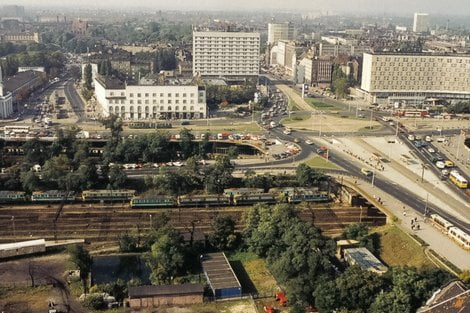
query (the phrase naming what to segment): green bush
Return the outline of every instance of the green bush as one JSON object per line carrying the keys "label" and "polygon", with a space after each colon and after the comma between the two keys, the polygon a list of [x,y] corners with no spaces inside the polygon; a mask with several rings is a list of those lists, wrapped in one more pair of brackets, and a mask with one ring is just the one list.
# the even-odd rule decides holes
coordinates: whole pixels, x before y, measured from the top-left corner
{"label": "green bush", "polygon": [[92,294],[88,296],[87,296],[82,304],[86,307],[90,309],[97,310],[101,310],[106,308],[106,304],[104,300],[103,299],[102,295],[98,294]]}

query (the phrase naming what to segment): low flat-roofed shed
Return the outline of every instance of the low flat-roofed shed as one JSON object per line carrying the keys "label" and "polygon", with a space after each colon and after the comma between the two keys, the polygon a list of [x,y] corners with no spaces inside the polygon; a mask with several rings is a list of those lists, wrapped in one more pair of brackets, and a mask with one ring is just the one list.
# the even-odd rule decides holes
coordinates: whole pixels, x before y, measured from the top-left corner
{"label": "low flat-roofed shed", "polygon": [[202,255],[201,260],[204,273],[216,299],[223,299],[241,297],[242,293],[242,289],[241,285],[224,253],[220,252],[221,253],[213,253]]}

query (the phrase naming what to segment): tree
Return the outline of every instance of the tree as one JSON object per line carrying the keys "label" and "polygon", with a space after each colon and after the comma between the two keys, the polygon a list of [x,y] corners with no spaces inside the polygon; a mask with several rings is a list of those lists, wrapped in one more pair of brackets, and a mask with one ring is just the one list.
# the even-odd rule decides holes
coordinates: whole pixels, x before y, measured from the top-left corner
{"label": "tree", "polygon": [[40,181],[36,174],[32,171],[30,169],[30,171],[22,173],[21,174],[20,179],[23,189],[28,192],[31,192],[37,189],[40,185]]}
{"label": "tree", "polygon": [[470,270],[467,269],[467,270],[462,271],[459,276],[459,279],[463,282],[468,285],[469,283],[470,285]]}
{"label": "tree", "polygon": [[296,172],[296,178],[299,185],[300,186],[305,187],[309,187],[314,186],[318,184],[320,180],[324,179],[324,175],[316,171],[309,166],[304,163],[302,163],[297,167]]}
{"label": "tree", "polygon": [[150,278],[153,284],[171,284],[176,276],[180,274],[183,268],[184,260],[184,250],[182,237],[173,229],[169,228],[164,231],[164,233],[160,233],[151,247],[151,251],[146,256],[148,265],[152,271]]}
{"label": "tree", "polygon": [[101,122],[106,129],[110,129],[111,133],[112,143],[110,144],[114,145],[118,143],[120,141],[121,137],[120,135],[123,129],[123,127],[122,129],[123,123],[119,116],[115,115],[116,114],[111,114],[110,116],[106,118],[101,120]]}
{"label": "tree", "polygon": [[230,159],[236,159],[238,156],[238,150],[237,146],[231,146],[228,148],[227,155]]}
{"label": "tree", "polygon": [[112,189],[119,189],[125,186],[126,181],[127,177],[123,170],[117,166],[112,166],[114,167],[111,167],[109,172],[108,174],[109,182],[111,186]]}
{"label": "tree", "polygon": [[412,309],[410,295],[402,289],[398,288],[393,288],[391,291],[379,294],[375,299],[371,306],[370,311],[372,313],[381,313],[385,312],[396,313],[411,313],[416,311]]}
{"label": "tree", "polygon": [[90,294],[92,295],[88,295],[84,300],[83,305],[88,308],[94,310],[101,310],[106,308],[106,304],[104,300],[102,295],[98,294]]}
{"label": "tree", "polygon": [[123,234],[118,236],[118,241],[120,252],[125,252],[123,253],[129,252],[133,252],[137,251],[137,243],[134,237],[129,234],[127,232]]}
{"label": "tree", "polygon": [[180,132],[180,147],[182,155],[182,158],[186,159],[190,157],[194,154],[194,145],[192,139],[193,141],[193,136],[189,130],[185,128],[183,128]]}
{"label": "tree", "polygon": [[92,88],[92,70],[91,63],[90,65],[89,63],[85,65],[84,70],[84,86],[87,90],[91,90]]}
{"label": "tree", "polygon": [[213,226],[212,224],[213,232],[209,236],[209,241],[211,245],[215,248],[220,251],[229,250],[233,249],[236,243],[237,239],[235,232],[235,223],[230,216],[218,216],[214,221]]}
{"label": "tree", "polygon": [[334,68],[332,78],[332,88],[335,94],[338,98],[344,98],[349,92],[348,78],[339,65],[335,65]]}
{"label": "tree", "polygon": [[87,284],[88,276],[92,268],[93,260],[88,251],[84,247],[83,245],[71,245],[68,249],[70,260],[76,267],[80,272],[80,279],[82,280],[83,290],[86,295],[87,292]]}
{"label": "tree", "polygon": [[205,175],[205,182],[208,192],[222,193],[224,189],[231,185],[233,177],[232,178],[233,167],[228,156],[217,156],[216,161],[214,165],[208,168]]}
{"label": "tree", "polygon": [[380,248],[380,240],[379,236],[375,233],[369,234],[369,229],[367,225],[363,223],[355,223],[348,225],[345,229],[343,233],[343,237],[347,239],[353,239],[359,241],[359,245],[366,248],[374,254],[378,253]]}
{"label": "tree", "polygon": [[72,168],[70,160],[68,159],[66,155],[58,155],[60,156],[53,157],[47,161],[46,161],[42,171],[42,176],[44,181],[51,183],[55,183],[59,189],[66,190],[71,190],[71,188],[68,188],[67,183],[68,182],[66,178],[68,173],[70,172]]}

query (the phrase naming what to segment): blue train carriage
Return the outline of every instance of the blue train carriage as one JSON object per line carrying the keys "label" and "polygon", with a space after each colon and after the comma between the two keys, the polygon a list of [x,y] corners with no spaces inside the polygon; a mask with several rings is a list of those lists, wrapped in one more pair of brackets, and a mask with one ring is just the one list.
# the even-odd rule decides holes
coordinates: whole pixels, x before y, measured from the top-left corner
{"label": "blue train carriage", "polygon": [[271,188],[269,189],[269,193],[274,194],[276,198],[279,201],[277,202],[285,203],[289,202],[289,195],[293,194],[295,192],[295,188],[293,187],[278,187],[276,188]]}
{"label": "blue train carriage", "polygon": [[179,206],[185,207],[189,207],[193,206],[195,207],[202,206],[228,206],[231,204],[230,199],[231,198],[224,195],[213,194],[208,195],[183,195],[178,198],[178,202]]}
{"label": "blue train carriage", "polygon": [[76,192],[71,191],[49,190],[47,191],[37,191],[32,193],[31,197],[31,201],[34,202],[46,202],[44,203],[51,202],[57,203],[60,202],[72,202],[76,200],[75,193]]}
{"label": "blue train carriage", "polygon": [[177,206],[177,202],[174,197],[162,195],[153,195],[155,196],[151,196],[133,197],[131,201],[131,208],[160,208],[173,207]]}
{"label": "blue train carriage", "polygon": [[226,188],[228,189],[224,189],[224,195],[229,196],[233,196],[245,194],[259,194],[264,193],[264,189],[262,188]]}
{"label": "blue train carriage", "polygon": [[277,202],[276,197],[276,195],[272,193],[262,193],[260,194],[242,194],[234,196],[234,197],[233,201],[235,205],[250,205],[258,203],[274,204]]}
{"label": "blue train carriage", "polygon": [[294,192],[293,192],[288,195],[288,199],[289,203],[312,202],[318,203],[329,202],[330,200],[328,192],[323,191],[319,191],[319,189],[317,188],[304,188],[300,187],[302,188],[295,188]]}
{"label": "blue train carriage", "polygon": [[4,190],[0,191],[0,204],[15,203],[19,203],[26,202],[27,200],[26,193],[22,191],[2,191]]}
{"label": "blue train carriage", "polygon": [[112,190],[106,190],[86,190],[82,192],[82,200],[86,202],[95,202],[97,201],[102,202],[125,201],[129,201],[133,198],[135,194],[135,190],[128,189]]}

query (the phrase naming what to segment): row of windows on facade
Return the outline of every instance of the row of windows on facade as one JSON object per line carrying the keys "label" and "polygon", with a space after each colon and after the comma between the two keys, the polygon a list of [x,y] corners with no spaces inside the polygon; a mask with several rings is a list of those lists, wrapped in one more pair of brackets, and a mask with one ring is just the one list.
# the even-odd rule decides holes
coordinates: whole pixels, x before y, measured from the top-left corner
{"label": "row of windows on facade", "polygon": [[[384,61],[383,60],[379,60],[375,61],[378,63],[393,62],[400,62],[400,61],[405,63],[412,62],[430,63],[443,62],[445,58],[405,58],[399,58],[401,57],[394,58],[386,57]],[[447,63],[465,63],[470,64],[470,58],[463,59],[461,58],[447,58]]]}
{"label": "row of windows on facade", "polygon": [[[150,97],[150,93],[144,93],[144,97],[146,98]],[[137,93],[136,96],[137,97],[139,98],[142,97],[142,93]],[[133,98],[134,97],[134,93],[129,93],[129,97]],[[175,92],[174,97],[180,97],[180,94]],[[151,93],[152,97],[157,97],[157,93]],[[182,97],[187,97],[188,94],[186,93],[182,93]],[[174,95],[171,93],[169,93],[168,92],[167,97],[171,97]],[[120,92],[120,96],[125,96],[125,92]],[[164,97],[164,93],[159,93],[159,97]],[[189,95],[190,97],[194,97],[195,95],[194,93],[190,93]],[[110,92],[110,96],[114,96],[115,94],[114,92]],[[202,97],[204,94],[204,92],[200,92],[199,95],[200,96]]]}
{"label": "row of windows on facade", "polygon": [[[152,99],[152,104],[158,104],[156,103],[165,104],[170,104],[174,103],[171,99],[165,100],[161,99],[158,103],[156,99]],[[140,104],[150,104],[150,100],[147,99],[143,101],[141,100],[136,100],[134,103],[134,100],[129,100],[129,104],[135,104],[133,103]],[[114,99],[109,99],[109,103],[112,104],[124,104],[127,102],[123,99],[118,99],[112,100]],[[174,102],[176,104],[181,104],[179,103],[185,104],[189,103],[190,104],[194,104],[195,102],[192,98],[189,102],[185,99],[184,98],[181,102],[177,98]],[[202,98],[200,102],[203,102]]]}
{"label": "row of windows on facade", "polygon": [[[134,107],[132,106],[129,107],[129,111],[128,109],[127,111],[125,106],[118,107],[120,106],[109,106],[109,111],[112,112],[116,112],[116,113],[120,111],[123,112],[134,112]],[[165,107],[163,106],[153,106],[152,108],[152,112],[157,112],[161,111],[161,112],[165,111]],[[168,105],[167,110],[167,111],[180,111],[180,107],[178,106],[174,107],[174,110],[173,109],[173,107],[169,106]],[[145,108],[144,106],[144,112],[150,112],[150,107],[146,106]],[[137,106],[137,112],[143,112],[141,106]],[[184,106],[182,108],[181,106],[181,111],[188,111],[188,107]],[[195,111],[195,107],[190,105],[189,110],[190,111]],[[203,107],[202,107],[198,109],[201,111],[205,111]]]}

